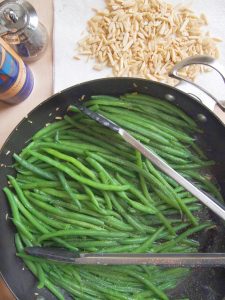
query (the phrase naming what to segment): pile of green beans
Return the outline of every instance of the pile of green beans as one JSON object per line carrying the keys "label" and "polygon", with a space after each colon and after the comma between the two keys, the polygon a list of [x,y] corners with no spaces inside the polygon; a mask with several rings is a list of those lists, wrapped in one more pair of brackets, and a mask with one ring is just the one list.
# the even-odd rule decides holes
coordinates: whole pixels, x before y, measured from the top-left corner
{"label": "pile of green beans", "polygon": [[[8,175],[9,185],[4,190],[12,210],[12,221],[17,229],[15,240],[18,255],[23,259],[26,265],[39,280],[39,288],[47,287],[59,300],[65,299],[62,289],[74,299],[131,300],[144,300],[169,299],[167,291],[174,288],[190,271],[183,268],[163,268],[152,266],[75,266],[52,262],[25,254],[24,247],[36,245],[40,246],[63,247],[72,251],[105,253],[186,252],[198,252],[199,242],[192,237],[213,225],[211,222],[200,220],[197,213],[202,209],[200,203],[173,180],[158,170],[137,151],[132,148],[115,133],[101,126],[78,111],[75,106],[70,106],[68,114],[61,120],[53,123],[37,132],[30,143],[18,154],[13,154],[17,173],[16,178]],[[94,96],[87,102],[87,106],[116,122],[126,129],[135,137],[167,161],[170,165],[199,186],[219,199],[223,199],[216,185],[204,175],[213,162],[207,160],[194,138],[196,133],[201,133],[194,121],[178,108],[167,102],[144,95],[134,93],[124,95],[119,98],[104,95]]]}

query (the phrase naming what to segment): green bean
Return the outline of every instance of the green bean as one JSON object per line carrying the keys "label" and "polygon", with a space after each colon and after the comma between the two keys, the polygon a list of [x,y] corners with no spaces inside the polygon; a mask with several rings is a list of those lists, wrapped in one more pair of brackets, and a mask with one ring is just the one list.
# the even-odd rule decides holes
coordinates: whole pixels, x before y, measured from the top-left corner
{"label": "green bean", "polygon": [[[108,156],[104,156],[119,164],[124,165],[132,170],[137,172],[137,173],[141,174],[153,184],[152,187],[156,186],[154,187],[156,187],[155,193],[160,193],[160,196],[164,198],[166,202],[167,202],[172,206],[179,209],[179,206],[175,200],[173,199],[172,195],[169,194],[169,198],[168,195],[168,191],[164,191],[166,190],[160,192],[157,188],[161,189],[161,183],[153,176],[149,173],[142,169],[138,167],[134,164],[130,162],[127,161],[125,162],[121,159],[114,157],[109,158]],[[89,153],[89,156],[94,158],[96,159],[97,157],[91,153]],[[165,196],[162,195],[165,193]],[[129,190],[129,187],[128,188]]]}
{"label": "green bean", "polygon": [[51,226],[59,229],[61,228],[65,228],[65,224],[61,223],[59,223],[51,219],[50,219],[43,214],[38,211],[33,207],[30,204],[27,200],[22,191],[16,180],[11,176],[8,176],[9,179],[17,194],[19,199],[24,206],[25,207],[27,208],[29,212],[43,222]]}
{"label": "green bean", "polygon": [[19,214],[19,211],[17,206],[15,202],[14,195],[10,189],[6,187],[4,187],[3,190],[6,195],[10,205],[11,211],[12,209],[12,213],[14,220],[15,220],[19,222],[21,218]]}
{"label": "green bean", "polygon": [[[78,138],[87,142],[91,143],[91,148],[93,151],[95,150],[101,153],[108,153],[108,154],[112,152],[118,155],[121,155],[125,157],[129,157],[132,158],[132,155],[129,154],[130,150],[127,146],[127,145],[123,147],[120,138],[110,137],[110,140],[104,138],[103,133],[104,133],[102,128],[100,126],[101,132],[97,133],[99,132],[95,129],[97,128],[92,127],[92,131],[85,126],[81,126],[75,123],[74,127],[80,129],[78,133],[76,130],[75,132],[70,133],[72,139],[74,140],[74,138]],[[66,143],[63,139],[62,143]],[[64,138],[65,140],[65,135]],[[123,152],[120,151],[122,150]]]}
{"label": "green bean", "polygon": [[[86,292],[86,294],[83,292],[87,290],[87,288],[83,288],[74,284],[62,277],[60,278],[57,277],[55,273],[51,272],[50,275],[53,279],[53,282],[57,282],[55,283],[71,293],[73,295],[77,297],[81,297],[81,299],[86,300],[93,300],[93,296],[91,295],[90,297]],[[96,296],[96,293],[92,292],[94,293],[94,296]]]}
{"label": "green bean", "polygon": [[12,219],[13,222],[17,229],[20,234],[24,235],[24,237],[26,237],[30,242],[34,242],[35,240],[33,236],[21,222],[15,219]]}
{"label": "green bean", "polygon": [[[32,235],[33,236],[37,234],[38,234],[38,232],[36,228],[34,228],[34,227],[21,213],[20,218],[21,221],[20,221]],[[29,240],[29,239],[25,237],[28,242]],[[21,236],[23,236],[22,233]]]}
{"label": "green bean", "polygon": [[48,153],[60,159],[65,160],[71,163],[85,174],[93,179],[95,179],[95,174],[84,165],[78,160],[73,157],[63,154],[55,150],[48,148],[44,148],[43,150]]}
{"label": "green bean", "polygon": [[178,149],[167,146],[161,145],[151,141],[149,144],[149,146],[154,148],[155,149],[160,150],[170,155],[175,155],[173,156],[178,157],[184,159],[190,159],[191,155],[192,154],[187,151],[182,150],[184,149]]}
{"label": "green bean", "polygon": [[[45,225],[38,220],[34,218],[30,212],[23,206],[17,198],[16,196],[11,193],[11,197],[13,197],[13,201],[15,202],[19,209],[22,213],[37,230],[42,233],[48,233],[49,231],[46,224]],[[68,248],[69,249],[73,250],[77,250],[77,249],[68,243],[67,243],[62,240],[58,238],[54,239],[60,244]]]}
{"label": "green bean", "polygon": [[138,114],[134,112],[128,110],[122,109],[113,108],[109,107],[103,107],[102,109],[103,111],[115,113],[115,115],[119,115],[120,116],[124,119],[128,120],[132,123],[138,122],[136,123],[155,132],[169,139],[169,140],[173,140],[176,141],[177,139],[173,136],[164,131],[161,130],[150,121],[149,120],[148,118],[142,116],[138,116]]}
{"label": "green bean", "polygon": [[145,136],[150,138],[151,139],[164,145],[169,145],[169,141],[163,137],[155,133],[143,128],[136,125],[134,125],[125,121],[124,121],[120,118],[110,114],[106,113],[104,113],[104,117],[105,116],[116,122],[125,128],[129,129],[133,131],[141,134]]}
{"label": "green bean", "polygon": [[35,202],[36,205],[47,212],[63,217],[70,219],[70,218],[73,219],[73,218],[78,221],[81,221],[89,223],[96,225],[103,226],[104,224],[104,222],[96,218],[90,217],[83,214],[79,214],[77,213],[71,212],[64,210],[60,210],[46,203],[40,201],[38,202],[39,201]]}
{"label": "green bean", "polygon": [[185,159],[177,157],[178,156],[174,156],[163,151],[156,148],[157,147],[150,146],[148,146],[146,147],[153,151],[161,157],[170,163],[179,165],[179,164],[183,164],[182,165],[190,163],[190,160]]}
{"label": "green bean", "polygon": [[35,143],[35,141],[31,141],[26,147],[22,149],[20,156],[25,159],[28,157],[26,157],[27,155],[26,156],[27,153],[26,154],[27,151],[27,150],[32,148]]}
{"label": "green bean", "polygon": [[64,172],[69,175],[69,176],[82,183],[93,187],[97,189],[106,190],[117,191],[121,191],[126,190],[130,187],[125,185],[125,186],[119,185],[121,186],[110,185],[98,183],[83,177],[77,174],[69,168],[54,160],[48,157],[34,151],[29,150],[29,153],[34,156],[54,166],[58,169]]}
{"label": "green bean", "polygon": [[[143,212],[151,214],[155,214],[156,212],[156,210],[152,204],[153,203],[148,202],[148,201],[135,187],[131,186],[129,190],[138,198],[145,204],[143,206],[142,204],[132,200],[124,194],[120,193],[121,197],[127,201],[132,207]],[[119,175],[117,174],[116,174],[116,178],[121,182],[123,183],[127,181]],[[116,183],[115,179],[114,180]]]}
{"label": "green bean", "polygon": [[198,223],[196,219],[192,214],[188,207],[186,206],[184,202],[180,200],[180,199],[175,192],[171,188],[165,180],[160,175],[160,174],[153,166],[150,162],[146,160],[146,164],[150,172],[154,172],[154,176],[155,175],[159,178],[161,178],[162,182],[163,183],[165,184],[167,188],[171,191],[175,198],[181,209],[187,216],[195,227],[196,225],[197,227]]}
{"label": "green bean", "polygon": [[[167,114],[163,114],[155,109],[153,108],[142,107],[141,105],[129,105],[124,103],[123,107],[126,107],[130,109],[141,113],[150,116],[153,120],[153,118],[157,118],[165,122],[165,121],[171,125],[177,126],[183,128],[184,128],[187,130],[193,130],[193,128],[188,125],[188,124],[177,118],[169,115]],[[196,129],[195,129],[196,131],[198,130]]]}
{"label": "green bean", "polygon": [[40,222],[35,219],[30,213],[20,202],[16,196],[12,194],[11,197],[12,195],[14,199],[12,200],[16,203],[14,204],[17,205],[19,209],[22,213],[30,222],[37,230],[43,232],[47,232],[44,227],[40,224]]}
{"label": "green bean", "polygon": [[[106,203],[107,208],[111,211],[112,211],[112,204],[109,194],[105,191],[102,192]],[[102,180],[102,176],[104,176],[103,173],[99,173],[99,176]],[[103,182],[104,184],[104,181]]]}
{"label": "green bean", "polygon": [[146,236],[137,236],[139,237],[126,238],[120,241],[121,244],[140,244],[146,241],[149,238]]}
{"label": "green bean", "polygon": [[164,229],[164,227],[160,227],[147,241],[137,248],[136,248],[134,252],[137,253],[143,253],[147,250],[149,249],[149,248],[152,244],[157,238]]}
{"label": "green bean", "polygon": [[90,100],[86,102],[87,107],[89,107],[93,105],[100,105],[116,107],[121,107],[130,108],[130,110],[133,106],[132,104],[126,103],[125,102],[120,100],[116,101],[107,101],[104,99],[93,99],[95,100]]}
{"label": "green bean", "polygon": [[[69,196],[68,197],[68,193],[60,190],[49,188],[42,188],[41,190],[37,189],[35,189],[36,194],[37,193],[40,193],[44,195],[44,194],[48,194],[48,195],[57,197],[57,199],[61,199],[60,198],[65,201],[70,200],[67,202],[71,202],[71,200]],[[76,196],[77,200],[81,201],[85,201],[90,199],[89,198],[87,195],[83,194],[76,194]]]}
{"label": "green bean", "polygon": [[136,278],[140,281],[156,294],[159,298],[165,300],[169,300],[169,299],[164,292],[163,292],[148,280],[143,276],[139,274],[132,272],[131,271],[130,275]]}
{"label": "green bean", "polygon": [[[113,266],[104,266],[98,265],[100,266],[83,266],[83,269],[90,272],[102,277],[112,282],[116,282],[118,281],[124,284],[134,285],[137,286],[137,285],[140,286],[140,284],[133,278],[128,276],[127,273],[122,272],[121,267],[117,267],[113,268]],[[110,272],[108,272],[108,271],[110,267]]]}
{"label": "green bean", "polygon": [[[159,129],[163,131],[177,139],[179,141],[184,142],[188,144],[193,142],[193,138],[192,138],[183,131],[180,131],[177,127],[175,132],[173,125],[169,125],[169,124],[155,118],[149,118],[149,116],[148,115],[144,116],[148,119],[148,123],[155,126]],[[135,112],[141,117],[143,117],[144,113],[142,111],[141,113]]]}
{"label": "green bean", "polygon": [[[115,208],[127,221],[132,227],[139,231],[143,231],[146,232],[146,228],[145,228],[136,221],[133,217],[129,215],[119,203],[116,199],[114,195],[111,192],[110,197],[110,198]],[[104,178],[106,181],[108,180],[112,181],[111,177],[109,175],[105,170],[98,162],[93,159],[89,157],[88,156],[87,160],[94,168],[103,174],[104,174]]]}
{"label": "green bean", "polygon": [[[51,281],[46,278],[45,277],[44,282],[45,286],[60,300],[64,300],[64,296],[61,293],[51,282]],[[31,272],[36,276],[38,276],[38,272],[36,267],[35,264],[30,261],[26,260],[25,261],[26,266],[31,270]],[[16,234],[15,237],[15,244],[18,252],[19,250],[19,252],[23,251],[23,246],[20,238],[18,234]]]}
{"label": "green bean", "polygon": [[99,226],[89,223],[85,221],[76,220],[71,218],[65,217],[63,217],[59,215],[49,214],[49,216],[50,216],[58,221],[59,220],[65,222],[67,225],[64,227],[60,227],[66,230],[69,229],[75,229],[73,228],[80,229],[94,229],[98,230],[99,228]]}
{"label": "green bean", "polygon": [[80,209],[81,207],[81,205],[78,199],[77,198],[77,197],[73,192],[70,187],[63,173],[59,171],[57,173],[60,181],[65,190],[74,202]]}
{"label": "green bean", "polygon": [[[108,134],[107,129],[103,129],[100,127],[95,127],[97,128],[93,128],[94,133],[92,132],[91,134],[95,137],[108,143],[109,141],[110,143],[110,148],[114,148],[110,150],[115,152],[116,149],[114,149],[115,147],[120,149],[124,151],[122,152],[127,152],[129,151],[129,149],[126,144],[122,141],[121,142],[121,138],[119,135],[111,137],[110,141],[105,140],[105,138],[101,136],[104,133],[107,135]],[[147,138],[142,135],[135,132],[132,132],[133,136],[137,138],[141,141],[145,143],[149,143],[149,138]],[[95,121],[89,119],[85,119],[81,121],[86,125],[91,126],[95,125]],[[126,154],[126,155],[123,153],[118,153],[123,156],[128,156],[131,158],[131,156],[127,153]],[[82,131],[86,132],[90,134],[89,130],[82,128]],[[85,137],[83,137],[80,136],[81,139]],[[101,134],[100,130],[103,131]],[[87,139],[88,138],[86,136],[85,139]],[[88,137],[89,141],[90,139],[90,137]],[[77,126],[76,126],[76,127],[80,128]],[[116,151],[117,153],[119,152],[117,151]],[[77,137],[77,132],[76,135]]]}
{"label": "green bean", "polygon": [[155,247],[154,251],[159,252],[164,252],[169,251],[172,246],[177,245],[177,243],[181,241],[188,236],[200,231],[208,227],[209,227],[209,225],[208,223],[204,223],[204,224],[199,225],[193,228],[189,229],[174,239],[170,241]]}
{"label": "green bean", "polygon": [[105,287],[101,285],[97,285],[92,282],[93,281],[88,280],[87,284],[96,290],[104,294],[105,295],[107,295],[108,294],[116,297],[116,299],[121,300],[129,300],[129,296],[127,296],[117,292],[114,290],[107,288],[105,288]]}
{"label": "green bean", "polygon": [[82,269],[81,273],[83,277],[87,280],[90,280],[92,283],[101,285],[101,286],[109,288],[113,290],[119,291],[122,292],[128,292],[128,293],[137,291],[141,290],[138,287],[134,286],[126,286],[122,285],[119,283],[118,282],[112,283],[107,280],[103,279],[98,276],[96,276],[96,273],[92,274],[93,273],[83,270]]}
{"label": "green bean", "polygon": [[200,182],[204,184],[205,188],[213,194],[221,201],[223,202],[223,196],[222,198],[221,194],[215,185],[209,180],[198,173],[195,172],[190,170],[186,170],[184,176],[186,176],[188,175],[195,179],[200,181]]}
{"label": "green bean", "polygon": [[[187,270],[177,269],[162,269],[156,266],[83,266],[67,265],[26,255],[23,251],[23,245],[28,246],[39,245],[43,247],[64,247],[73,251],[105,253],[139,253],[152,252],[195,253],[200,243],[192,239],[192,234],[208,229],[211,225],[194,216],[193,212],[201,210],[201,204],[172,179],[158,170],[148,161],[142,158],[141,154],[133,149],[117,134],[103,127],[83,114],[75,107],[69,108],[77,114],[70,114],[61,121],[52,124],[36,133],[32,141],[22,151],[19,155],[15,154],[17,178],[9,177],[10,188],[4,188],[12,213],[12,220],[19,234],[16,238],[19,247],[18,254],[39,280],[39,287],[47,287],[61,300],[63,297],[52,283],[68,292],[71,298],[84,299],[120,300],[168,299],[164,291],[175,288],[178,282],[187,274]],[[192,119],[172,104],[147,95],[127,94],[120,98],[102,95],[93,96],[86,104],[91,110],[99,112],[120,125],[185,176],[195,181],[196,185],[215,195],[220,200],[219,192],[212,182],[200,173],[214,163],[208,160],[196,144],[194,134],[201,131]]]}
{"label": "green bean", "polygon": [[[98,211],[96,212],[87,208],[79,208],[76,206],[70,203],[67,203],[59,200],[46,197],[46,195],[30,193],[28,193],[29,196],[29,194],[33,197],[29,199],[35,203],[33,204],[38,204],[36,201],[36,199],[41,201],[52,203],[59,208],[62,207],[68,209],[69,211],[73,211],[81,213],[87,215],[93,216],[98,218],[102,218],[103,210]],[[111,215],[116,217],[117,218],[122,219],[120,215],[117,213],[113,211],[105,210],[104,212],[104,216],[108,216]],[[32,198],[36,198],[34,199],[32,199]]]}
{"label": "green bean", "polygon": [[139,211],[150,214],[154,214],[152,215],[156,214],[156,210],[152,207],[146,206],[142,204],[137,202],[138,201],[129,200],[131,199],[127,198],[128,203],[134,208]]}
{"label": "green bean", "polygon": [[180,109],[175,106],[165,102],[165,101],[157,99],[148,95],[140,94],[126,94],[123,96],[123,100],[125,98],[126,100],[134,102],[132,100],[136,101],[137,103],[141,101],[139,100],[144,100],[143,104],[147,105],[151,104],[150,103],[156,107],[157,107],[157,109],[161,110],[167,114],[170,113],[175,114],[173,115],[178,116],[180,117],[187,122],[190,126],[195,127],[197,126],[195,122],[189,117]]}
{"label": "green bean", "polygon": [[98,202],[94,194],[90,188],[84,185],[83,187],[85,191],[90,198],[90,199],[95,206],[99,209],[100,209],[99,203]]}
{"label": "green bean", "polygon": [[129,231],[133,231],[133,228],[125,223],[119,220],[114,217],[107,216],[109,217],[105,218],[103,216],[104,223],[109,225],[110,227],[121,230],[131,232]]}
{"label": "green bean", "polygon": [[37,269],[37,276],[39,279],[39,283],[37,287],[39,288],[37,289],[41,289],[44,288],[45,284],[46,277],[44,272],[40,264],[38,264],[36,265]]}
{"label": "green bean", "polygon": [[[177,127],[175,132],[173,128],[171,127],[173,126],[172,124],[168,124],[168,122],[164,122],[164,121],[157,118],[151,114],[151,115],[150,119],[148,113],[145,109],[145,111],[139,110],[135,110],[135,112],[134,112],[127,109],[126,110],[125,114],[132,115],[132,114],[136,117],[143,119],[144,117],[145,122],[147,122],[152,125],[163,131],[168,133],[171,136],[173,136],[179,140],[186,142],[191,142],[194,140],[183,131],[180,131]],[[110,111],[115,111],[114,108],[106,106],[104,106],[100,109],[106,109]],[[118,110],[118,114],[124,113],[125,109],[121,108]]]}
{"label": "green bean", "polygon": [[37,181],[37,183],[35,178],[35,182],[26,182],[26,183],[20,180],[18,180],[18,175],[17,178],[19,184],[23,190],[29,190],[36,189],[40,188],[39,189],[43,187],[44,188],[60,188],[60,183],[56,181]]}
{"label": "green bean", "polygon": [[119,232],[110,232],[103,230],[76,230],[72,229],[70,230],[61,230],[49,233],[44,234],[37,240],[40,242],[45,241],[43,240],[54,238],[52,237],[69,236],[89,236],[111,238],[122,238],[130,236],[128,235],[130,234]]}
{"label": "green bean", "polygon": [[[32,215],[28,212],[18,200],[15,195],[11,194],[12,197],[14,202],[17,203],[19,209],[30,222],[34,228],[35,228],[39,231],[43,233],[45,233],[49,231],[49,229],[47,229],[47,225],[42,223],[42,224],[38,221],[34,219]],[[66,242],[58,238],[55,238],[55,242],[56,241],[61,245],[66,247],[71,250],[77,250],[77,249],[73,247],[73,246]]]}
{"label": "green bean", "polygon": [[[64,136],[62,140],[61,138],[59,143],[52,142],[54,141],[48,142],[38,142],[34,148],[32,149],[34,150],[38,149],[37,150],[48,147],[68,153],[74,153],[80,155],[82,155],[84,151],[85,150],[89,149],[90,145],[90,144],[79,141],[76,143],[74,143],[74,137],[73,137],[72,141],[65,140],[66,136]],[[93,151],[97,151],[101,153],[107,153],[109,152],[100,147],[93,145],[92,146]],[[69,140],[71,140],[71,137],[69,137]]]}
{"label": "green bean", "polygon": [[77,241],[75,242],[76,246],[80,248],[93,247],[102,247],[117,246],[118,244],[118,242],[114,241],[107,240],[95,241],[92,240],[88,241],[84,241],[80,240],[82,241]]}
{"label": "green bean", "polygon": [[179,185],[177,182],[167,175],[163,173],[161,173],[161,175],[168,183],[170,185],[174,188],[177,188]]}
{"label": "green bean", "polygon": [[[151,107],[149,111],[148,106],[143,106],[137,103],[129,103],[121,101],[107,101],[100,99],[96,99],[98,100],[89,100],[87,103],[88,106],[95,104],[99,105],[110,106],[124,107],[133,110],[137,110],[146,112],[146,111],[152,115],[155,116],[159,117],[161,119],[166,120],[172,123],[172,124],[188,127],[188,124],[183,121],[184,120],[179,120],[179,119],[172,116],[169,116],[167,112],[167,114],[164,114],[156,109]],[[166,118],[167,116],[167,120]]]}
{"label": "green bean", "polygon": [[123,245],[112,247],[104,248],[104,253],[121,253],[125,252],[125,253],[129,252],[133,252],[138,246],[133,244],[134,245]]}
{"label": "green bean", "polygon": [[[175,234],[175,232],[171,224],[157,208],[156,213],[156,214],[158,217],[162,222],[168,229],[171,234]],[[145,178],[144,179],[143,175],[139,174],[141,186],[144,194],[147,199],[151,202],[153,202],[153,201],[149,193],[146,183]],[[136,153],[137,163],[138,167],[143,168],[143,165],[140,152],[136,151]]]}
{"label": "green bean", "polygon": [[113,96],[105,95],[93,95],[92,94],[91,99],[99,99],[102,100],[100,99],[111,101],[119,101],[119,98]]}
{"label": "green bean", "polygon": [[216,163],[213,161],[206,161],[208,162],[203,162],[198,164],[194,164],[193,162],[193,164],[177,165],[176,165],[171,166],[177,170],[184,170],[199,169],[210,166],[214,165]]}
{"label": "green bean", "polygon": [[98,157],[98,161],[104,165],[105,165],[114,171],[118,172],[126,176],[130,177],[134,177],[134,175],[133,174],[128,172],[122,168],[111,162],[103,158],[99,155],[92,153],[94,154],[92,154],[94,158]]}
{"label": "green bean", "polygon": [[54,175],[48,172],[43,171],[39,168],[33,165],[32,165],[20,157],[16,154],[14,152],[13,156],[16,161],[25,168],[38,175],[46,179],[54,180],[57,178]]}
{"label": "green bean", "polygon": [[56,132],[59,136],[59,131],[65,131],[71,128],[72,127],[68,124],[65,124],[65,125],[61,127],[55,131],[55,130],[51,131],[50,132],[46,134],[42,137],[36,140],[44,140],[42,141],[55,140],[53,141],[57,142],[57,138],[58,138],[56,135]]}
{"label": "green bean", "polygon": [[206,155],[205,155],[198,145],[197,143],[192,142],[191,144],[192,148],[195,152],[196,153],[201,157],[199,158],[206,159],[207,159]]}
{"label": "green bean", "polygon": [[66,121],[62,120],[60,120],[60,121],[52,123],[48,126],[43,128],[36,133],[33,137],[34,140],[39,138],[42,137],[50,132],[63,126],[67,124]]}

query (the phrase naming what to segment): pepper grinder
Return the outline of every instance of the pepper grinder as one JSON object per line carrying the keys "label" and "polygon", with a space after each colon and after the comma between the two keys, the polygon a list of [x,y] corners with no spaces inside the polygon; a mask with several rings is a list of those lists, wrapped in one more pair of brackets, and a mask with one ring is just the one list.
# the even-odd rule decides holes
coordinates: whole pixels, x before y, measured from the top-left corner
{"label": "pepper grinder", "polygon": [[43,24],[39,22],[38,17],[36,11],[32,5],[28,1],[18,0],[5,0],[0,3],[0,35],[19,55],[25,62],[32,62],[38,60],[47,48],[48,38],[47,31]]}

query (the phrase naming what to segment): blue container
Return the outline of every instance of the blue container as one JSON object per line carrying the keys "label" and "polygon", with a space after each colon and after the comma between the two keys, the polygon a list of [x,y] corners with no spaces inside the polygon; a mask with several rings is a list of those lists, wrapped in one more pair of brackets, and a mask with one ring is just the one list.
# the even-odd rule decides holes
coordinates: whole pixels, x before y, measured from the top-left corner
{"label": "blue container", "polygon": [[8,103],[15,104],[19,103],[27,98],[30,94],[33,88],[34,82],[33,76],[31,71],[27,65],[26,65],[14,50],[9,47],[9,46],[4,40],[0,38],[0,100]]}

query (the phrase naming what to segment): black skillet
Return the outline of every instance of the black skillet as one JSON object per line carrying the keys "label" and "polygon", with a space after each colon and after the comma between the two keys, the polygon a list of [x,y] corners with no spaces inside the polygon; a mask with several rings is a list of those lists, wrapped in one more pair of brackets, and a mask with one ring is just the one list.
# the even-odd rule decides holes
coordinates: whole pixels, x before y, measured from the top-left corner
{"label": "black skillet", "polygon": [[[86,82],[69,88],[51,97],[34,109],[13,131],[5,143],[0,153],[0,163],[9,166],[13,164],[12,155],[14,152],[19,153],[27,143],[34,133],[48,123],[54,121],[56,116],[63,116],[66,112],[68,105],[72,104],[74,99],[80,98],[84,95],[87,100],[91,95],[104,94],[118,96],[124,93],[137,91],[137,92],[151,95],[158,98],[171,101],[194,119],[204,131],[201,139],[196,136],[201,147],[209,159],[213,159],[216,163],[212,171],[220,187],[223,196],[225,199],[225,127],[222,123],[212,112],[193,97],[174,88],[167,85],[141,79],[131,78],[107,78]],[[42,299],[51,300],[55,299],[47,289],[37,290],[37,282],[33,275],[25,268],[22,260],[15,256],[16,250],[14,244],[14,237],[15,229],[10,220],[11,213],[2,188],[7,185],[7,180],[6,176],[9,174],[15,175],[13,168],[1,166],[0,171],[0,272],[8,286],[18,300],[25,300]],[[199,269],[193,270],[190,276],[173,291],[168,292],[170,299],[179,299],[186,296],[193,300],[222,300],[225,295],[225,270],[217,268],[212,268],[208,269]],[[205,209],[201,218],[212,218],[217,224],[216,228],[203,234],[199,238],[201,247],[198,251],[207,252],[225,252],[225,225],[214,214]]]}

